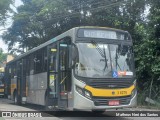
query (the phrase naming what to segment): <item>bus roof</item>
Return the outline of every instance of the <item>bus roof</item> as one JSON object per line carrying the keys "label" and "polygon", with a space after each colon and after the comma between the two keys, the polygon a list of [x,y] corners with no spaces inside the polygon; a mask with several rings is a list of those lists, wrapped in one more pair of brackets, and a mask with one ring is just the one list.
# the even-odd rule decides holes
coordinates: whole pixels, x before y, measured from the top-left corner
{"label": "bus roof", "polygon": [[127,31],[126,31],[119,29],[108,27],[95,26],[81,26],[79,27],[74,27],[77,28],[92,28],[105,29],[114,30],[124,32],[129,32]]}
{"label": "bus roof", "polygon": [[79,27],[75,27],[59,35],[44,43],[36,47],[35,47],[27,52],[17,57],[11,61],[6,64],[10,64],[28,55],[36,51],[49,45],[61,39],[70,35],[70,36],[74,34],[75,30],[81,28],[90,28],[94,29],[92,28],[97,29],[108,29],[117,31],[126,32],[128,32],[123,30],[107,27],[93,26],[81,26]]}

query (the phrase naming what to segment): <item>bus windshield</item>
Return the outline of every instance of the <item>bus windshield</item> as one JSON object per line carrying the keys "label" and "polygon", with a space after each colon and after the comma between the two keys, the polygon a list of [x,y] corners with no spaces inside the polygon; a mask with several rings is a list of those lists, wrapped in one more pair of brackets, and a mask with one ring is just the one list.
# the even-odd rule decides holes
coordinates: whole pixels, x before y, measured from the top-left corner
{"label": "bus windshield", "polygon": [[79,55],[77,58],[76,64],[75,67],[75,73],[76,75],[81,77],[98,78],[104,78],[123,77],[132,77],[133,75],[133,57],[132,53],[131,46],[125,45],[107,44],[98,43],[92,42],[94,43],[77,43],[78,51]]}

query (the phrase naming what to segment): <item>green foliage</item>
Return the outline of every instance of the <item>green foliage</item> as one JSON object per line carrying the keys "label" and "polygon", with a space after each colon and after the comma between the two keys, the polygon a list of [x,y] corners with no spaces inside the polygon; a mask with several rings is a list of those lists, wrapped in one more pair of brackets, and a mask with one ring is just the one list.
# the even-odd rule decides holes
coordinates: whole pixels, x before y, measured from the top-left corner
{"label": "green foliage", "polygon": [[9,10],[11,13],[12,10],[10,8],[10,4],[13,3],[13,0],[0,0],[0,25],[4,24],[4,23],[8,16],[7,13]]}
{"label": "green foliage", "polygon": [[[122,0],[117,2],[117,0],[103,0],[99,1],[93,0],[65,0],[67,1],[61,0],[21,0],[25,3],[17,9],[18,13],[19,14],[15,14],[13,19],[14,21],[12,27],[8,29],[8,30],[3,36],[4,41],[9,45],[9,50],[12,50],[15,43],[19,42],[19,47],[22,48],[22,53],[24,49],[30,49],[41,44],[67,30],[76,26],[90,25],[93,26],[103,26],[114,27],[126,30],[134,34],[134,27],[136,23],[142,21],[139,15],[143,13],[144,7],[145,5],[143,0],[140,3],[139,0]],[[136,12],[133,12],[133,8],[134,10]],[[16,49],[19,50],[19,48]]]}
{"label": "green foliage", "polygon": [[7,55],[5,52],[4,54],[2,48],[0,48],[0,68],[2,63],[3,64],[4,61],[6,61]]}
{"label": "green foliage", "polygon": [[[136,58],[135,59],[136,63],[136,67],[137,79],[140,81],[138,81],[141,94],[143,94],[142,98],[149,97],[150,94],[152,95],[150,97],[155,100],[158,101],[160,100],[159,96],[160,96],[160,53],[160,41],[159,43],[160,37],[160,16],[159,18],[160,12],[160,1],[158,0],[153,0],[155,1],[150,0],[149,3],[150,8],[150,12],[148,16],[148,20],[147,24],[144,20],[144,22],[142,25],[138,25],[136,28],[137,30],[137,34],[139,34],[141,39],[142,40],[137,43],[139,44],[135,43],[135,54]],[[151,88],[151,93],[149,92],[150,86]],[[152,81],[153,79],[153,85],[151,86]],[[144,93],[145,91],[145,95]]]}

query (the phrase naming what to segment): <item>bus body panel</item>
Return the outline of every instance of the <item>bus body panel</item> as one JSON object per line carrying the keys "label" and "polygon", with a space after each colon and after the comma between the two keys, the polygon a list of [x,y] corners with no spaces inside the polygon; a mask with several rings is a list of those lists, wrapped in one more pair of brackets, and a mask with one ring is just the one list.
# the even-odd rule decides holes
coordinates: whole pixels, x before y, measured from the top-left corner
{"label": "bus body panel", "polygon": [[44,100],[45,94],[47,87],[47,72],[42,73],[33,75],[27,76],[27,89],[28,87],[27,95],[28,93],[27,97],[27,101],[26,102],[35,104],[44,105],[45,105],[45,101]]}
{"label": "bus body panel", "polygon": [[[87,85],[86,84],[85,89],[91,92],[93,97],[94,96],[97,97],[95,96],[100,97],[116,97],[114,96],[118,97],[118,96],[120,97],[125,96],[123,97],[131,95],[132,91],[136,88],[135,87],[133,84],[132,86],[128,88],[115,89],[111,88],[113,89],[100,89],[91,87]],[[113,93],[114,91],[114,95]]]}

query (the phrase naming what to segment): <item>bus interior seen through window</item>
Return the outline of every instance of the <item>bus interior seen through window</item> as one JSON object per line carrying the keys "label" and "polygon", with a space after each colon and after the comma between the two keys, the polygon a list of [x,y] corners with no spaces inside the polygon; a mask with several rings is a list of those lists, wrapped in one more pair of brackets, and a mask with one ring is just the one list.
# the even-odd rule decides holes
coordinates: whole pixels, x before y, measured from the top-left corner
{"label": "bus interior seen through window", "polygon": [[84,43],[77,43],[77,45],[79,53],[79,57],[78,57],[75,69],[75,73],[79,76],[84,77],[89,77],[104,78],[111,77],[112,79],[112,71],[126,71],[132,75],[124,76],[126,77],[132,77],[133,71],[133,62],[132,47],[128,45],[123,45],[123,46],[116,44],[104,44],[98,43],[100,44]]}

